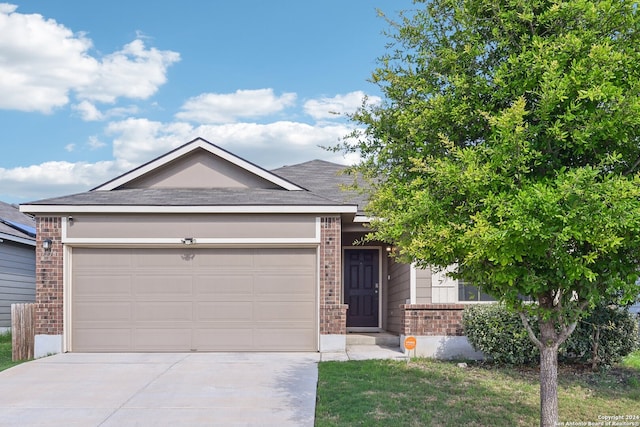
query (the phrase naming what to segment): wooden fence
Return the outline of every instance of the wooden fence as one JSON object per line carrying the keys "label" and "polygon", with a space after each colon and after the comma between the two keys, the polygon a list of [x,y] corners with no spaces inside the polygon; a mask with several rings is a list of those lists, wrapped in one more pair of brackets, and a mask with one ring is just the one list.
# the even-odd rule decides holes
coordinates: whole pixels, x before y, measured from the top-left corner
{"label": "wooden fence", "polygon": [[35,304],[31,303],[17,303],[11,305],[12,342],[12,361],[34,359],[35,322]]}

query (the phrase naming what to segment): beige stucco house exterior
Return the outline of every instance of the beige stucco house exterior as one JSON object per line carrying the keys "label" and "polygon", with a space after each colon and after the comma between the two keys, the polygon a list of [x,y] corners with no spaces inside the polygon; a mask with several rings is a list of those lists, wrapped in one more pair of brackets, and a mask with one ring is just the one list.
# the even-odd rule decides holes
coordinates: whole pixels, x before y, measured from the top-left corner
{"label": "beige stucco house exterior", "polygon": [[20,210],[35,215],[37,227],[36,268],[36,356],[61,352],[317,351],[344,351],[349,331],[386,331],[403,337],[411,335],[417,337],[417,354],[446,357],[473,353],[462,333],[461,320],[464,295],[470,291],[442,273],[437,274],[393,261],[385,244],[355,244],[368,231],[363,198],[340,188],[353,178],[339,174],[345,167],[318,160],[268,171],[199,138],[87,192],[23,204]]}

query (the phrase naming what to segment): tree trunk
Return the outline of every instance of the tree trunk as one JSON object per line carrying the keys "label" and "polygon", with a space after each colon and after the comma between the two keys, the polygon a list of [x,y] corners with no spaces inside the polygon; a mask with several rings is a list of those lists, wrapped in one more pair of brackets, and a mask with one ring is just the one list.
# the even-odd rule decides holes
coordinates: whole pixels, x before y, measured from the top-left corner
{"label": "tree trunk", "polygon": [[599,349],[600,331],[600,325],[594,325],[595,331],[593,339],[592,352],[592,370],[596,372],[598,365],[599,361],[598,354]]}
{"label": "tree trunk", "polygon": [[558,399],[557,380],[558,358],[558,344],[553,321],[540,321],[541,341],[542,345],[540,349],[540,406],[541,412],[540,427],[555,427],[558,422]]}

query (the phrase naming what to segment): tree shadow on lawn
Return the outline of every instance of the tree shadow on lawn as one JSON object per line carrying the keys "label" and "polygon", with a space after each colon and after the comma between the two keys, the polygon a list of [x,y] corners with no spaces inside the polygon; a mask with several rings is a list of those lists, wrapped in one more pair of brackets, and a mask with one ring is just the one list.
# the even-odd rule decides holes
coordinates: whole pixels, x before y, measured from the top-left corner
{"label": "tree shadow on lawn", "polygon": [[[590,366],[564,363],[558,366],[558,388],[560,421],[598,421],[598,415],[609,415],[617,413],[634,414],[640,406],[640,371],[622,366],[617,366],[607,370],[592,371]],[[537,399],[539,383],[539,366],[505,367],[494,366],[490,364],[482,363],[477,365],[476,369],[484,369],[488,371],[498,372],[514,381],[522,381],[534,385]]]}
{"label": "tree shadow on lawn", "polygon": [[335,362],[320,363],[320,369],[316,425],[377,425],[436,426],[453,425],[476,426],[528,426],[537,424],[539,410],[537,396],[537,385],[510,378],[499,372],[475,368],[460,368],[451,363],[420,359],[411,362],[389,361]]}

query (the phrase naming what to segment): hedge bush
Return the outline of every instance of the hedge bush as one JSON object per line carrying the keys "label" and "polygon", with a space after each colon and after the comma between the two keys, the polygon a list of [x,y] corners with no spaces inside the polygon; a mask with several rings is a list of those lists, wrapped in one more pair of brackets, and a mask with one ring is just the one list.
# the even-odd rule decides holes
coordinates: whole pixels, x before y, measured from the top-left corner
{"label": "hedge bush", "polygon": [[[531,341],[518,314],[508,311],[502,304],[477,304],[466,307],[463,313],[463,326],[468,340],[477,351],[482,351],[487,358],[499,364],[517,365],[533,364],[539,362],[539,351]],[[537,322],[532,321],[532,326],[537,333]]]}
{"label": "hedge bush", "polygon": [[626,356],[638,348],[639,342],[638,319],[626,310],[612,308],[605,306],[599,306],[587,317],[579,322],[574,332],[562,346],[561,359],[577,363],[591,363],[593,368],[608,368],[621,361]]}
{"label": "hedge bush", "polygon": [[[560,349],[559,359],[566,363],[591,363],[593,367],[607,368],[618,362],[624,357],[639,347],[638,323],[636,318],[626,310],[604,306],[600,306],[595,308],[589,316],[580,321],[573,333]],[[475,349],[483,352],[488,359],[498,364],[515,365],[537,364],[539,360],[539,350],[530,340],[518,314],[509,311],[502,304],[480,304],[467,306],[463,313],[463,324],[467,338]],[[537,335],[538,327],[536,319],[530,319],[530,323]],[[593,351],[597,348],[597,360],[593,361]],[[597,347],[594,346],[596,336],[598,340]]]}

